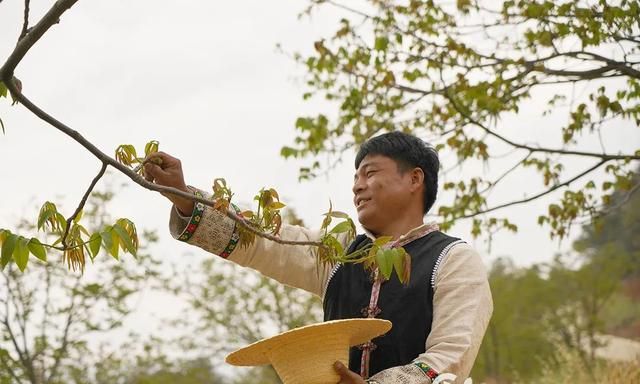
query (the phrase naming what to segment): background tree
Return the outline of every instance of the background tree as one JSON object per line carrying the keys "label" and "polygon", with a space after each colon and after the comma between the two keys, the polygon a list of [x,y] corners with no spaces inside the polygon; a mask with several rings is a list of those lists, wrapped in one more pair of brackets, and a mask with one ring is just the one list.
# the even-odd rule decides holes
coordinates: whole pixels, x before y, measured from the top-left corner
{"label": "background tree", "polygon": [[[546,211],[534,214],[540,224],[548,226],[551,236],[565,237],[571,225],[599,215],[610,204],[612,188],[628,194],[638,189],[633,180],[640,154],[637,143],[626,148],[605,146],[603,139],[616,134],[619,127],[637,127],[640,123],[640,4],[636,1],[577,0],[565,1],[522,0],[512,1],[461,0],[457,1],[409,1],[369,0],[358,4],[329,0],[313,0],[307,12],[312,13],[316,8],[332,6],[345,10],[345,15],[335,33],[315,42],[315,54],[294,56],[307,70],[305,98],[320,97],[335,103],[335,110],[328,114],[300,117],[295,124],[298,132],[293,145],[282,148],[283,157],[313,157],[316,161],[301,169],[300,178],[312,177],[324,168],[316,158],[322,154],[337,159],[347,150],[384,131],[400,130],[413,133],[431,142],[444,153],[455,154],[459,165],[481,170],[473,165],[480,162],[486,165],[512,163],[496,176],[450,177],[443,189],[456,196],[450,204],[440,206],[438,213],[446,227],[458,219],[473,218],[473,233],[499,228],[516,229],[511,220],[498,214],[499,209],[527,203],[559,191]],[[508,181],[510,174],[526,168],[537,172],[543,188],[535,193],[530,192],[531,185],[508,185],[509,196],[524,196],[510,201],[495,201],[488,196]],[[531,98],[543,99],[548,103],[542,111],[527,114],[539,117],[537,127],[553,126],[554,141],[540,143],[524,120],[516,120],[517,115],[531,107]],[[577,163],[582,169],[575,171],[567,164]]]}
{"label": "background tree", "polygon": [[77,383],[114,384],[216,384],[231,383],[231,379],[225,378],[218,374],[209,358],[189,358],[179,357],[175,347],[167,344],[167,340],[160,338],[160,332],[154,332],[151,337],[144,337],[134,334],[123,344],[120,351],[127,351],[127,354],[120,353],[111,347],[98,351],[100,357],[93,368],[95,372],[94,378],[90,381],[81,381]]}
{"label": "background tree", "polygon": [[632,209],[640,198],[637,194],[629,197],[625,192],[615,192],[612,202],[616,208],[594,226],[585,226],[583,234],[574,242],[575,252],[558,256],[550,263],[535,264],[529,267],[516,267],[511,259],[498,259],[491,268],[490,281],[494,302],[494,312],[482,345],[473,373],[474,379],[491,379],[501,384],[521,380],[525,382],[547,382],[540,379],[540,373],[546,370],[558,383],[570,379],[571,369],[579,367],[585,380],[593,381],[610,367],[614,371],[638,375],[638,364],[631,362],[617,368],[602,360],[596,352],[609,341],[609,334],[640,341],[640,298],[637,293],[638,281],[635,241],[630,233],[640,220],[640,210]]}
{"label": "background tree", "polygon": [[[86,383],[90,381],[96,361],[92,357],[90,341],[95,338],[103,337],[123,326],[123,320],[136,308],[132,299],[157,275],[156,264],[148,254],[140,253],[136,263],[128,263],[126,268],[119,262],[112,260],[106,263],[97,263],[90,275],[75,274],[70,276],[64,265],[59,263],[33,263],[32,267],[21,273],[13,264],[0,273],[0,364],[3,368],[0,372],[0,379],[7,383],[22,384]],[[109,218],[108,203],[113,193],[94,193],[85,215],[91,227],[101,227]],[[143,237],[146,246],[156,241],[154,233],[145,233]],[[19,226],[22,231],[34,231],[33,225],[26,220]]]}
{"label": "background tree", "polygon": [[546,314],[552,311],[556,303],[550,303],[549,298],[553,298],[551,288],[542,275],[539,266],[528,268],[517,268],[510,259],[498,259],[493,265],[490,271],[490,281],[494,304],[494,311],[475,364],[472,376],[474,380],[491,378],[497,382],[510,382],[516,379],[530,379],[538,375],[545,358],[552,358],[557,348],[548,331],[548,324],[542,320]]}

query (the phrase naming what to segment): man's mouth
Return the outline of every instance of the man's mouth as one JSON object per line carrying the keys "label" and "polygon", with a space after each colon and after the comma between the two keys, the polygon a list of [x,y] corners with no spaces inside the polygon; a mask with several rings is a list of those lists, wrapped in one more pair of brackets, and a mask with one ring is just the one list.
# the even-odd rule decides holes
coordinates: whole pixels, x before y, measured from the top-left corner
{"label": "man's mouth", "polygon": [[367,202],[371,200],[372,199],[364,198],[358,198],[356,202],[356,208],[360,208],[361,207]]}

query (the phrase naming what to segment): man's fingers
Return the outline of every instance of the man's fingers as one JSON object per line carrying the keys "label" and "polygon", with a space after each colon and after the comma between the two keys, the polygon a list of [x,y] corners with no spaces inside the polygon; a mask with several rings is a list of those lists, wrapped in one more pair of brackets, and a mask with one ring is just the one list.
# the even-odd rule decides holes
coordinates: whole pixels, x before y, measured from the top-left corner
{"label": "man's fingers", "polygon": [[144,167],[145,178],[149,181],[152,181],[160,179],[160,182],[170,174],[165,171],[159,166],[155,164],[151,163],[147,163]]}
{"label": "man's fingers", "polygon": [[349,372],[346,366],[339,361],[336,361],[334,364],[334,368],[338,374],[342,376],[349,373]]}
{"label": "man's fingers", "polygon": [[337,384],[353,384],[364,383],[361,377],[357,374],[349,370],[344,364],[337,360],[334,364],[334,368],[336,372],[340,375],[341,379]]}
{"label": "man's fingers", "polygon": [[172,168],[180,165],[180,161],[176,158],[171,156],[164,152],[159,151],[148,155],[147,160],[149,162],[160,165],[164,169],[168,168]]}

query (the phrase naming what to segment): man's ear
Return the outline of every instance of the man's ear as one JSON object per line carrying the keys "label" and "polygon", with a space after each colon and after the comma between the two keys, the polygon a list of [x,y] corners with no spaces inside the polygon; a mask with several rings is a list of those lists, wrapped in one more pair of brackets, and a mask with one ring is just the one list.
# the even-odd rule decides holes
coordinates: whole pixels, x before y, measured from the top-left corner
{"label": "man's ear", "polygon": [[411,191],[414,192],[421,188],[423,188],[424,184],[425,175],[422,169],[418,167],[414,167],[410,172],[411,172],[410,177],[411,175]]}

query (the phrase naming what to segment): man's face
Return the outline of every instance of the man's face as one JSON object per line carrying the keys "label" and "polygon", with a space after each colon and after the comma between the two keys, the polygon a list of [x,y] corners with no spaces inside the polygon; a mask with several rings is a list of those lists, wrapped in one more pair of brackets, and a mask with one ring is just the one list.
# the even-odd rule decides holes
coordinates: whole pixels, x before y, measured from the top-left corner
{"label": "man's face", "polygon": [[382,155],[368,155],[363,159],[355,173],[353,186],[354,200],[360,223],[370,231],[377,235],[386,235],[380,232],[398,217],[404,215],[409,206],[412,193],[415,189],[415,183],[412,187],[412,171],[401,173],[395,160]]}

